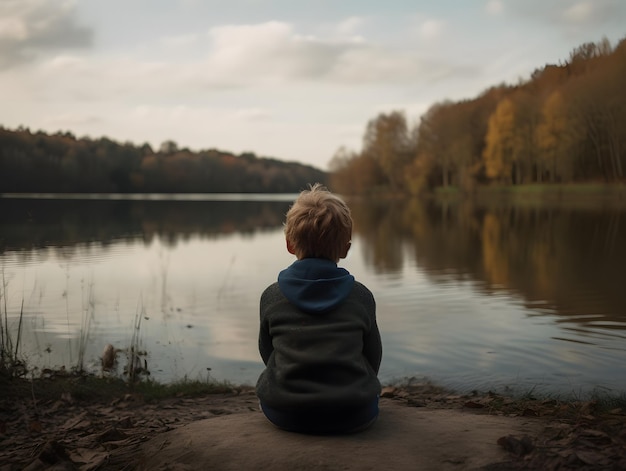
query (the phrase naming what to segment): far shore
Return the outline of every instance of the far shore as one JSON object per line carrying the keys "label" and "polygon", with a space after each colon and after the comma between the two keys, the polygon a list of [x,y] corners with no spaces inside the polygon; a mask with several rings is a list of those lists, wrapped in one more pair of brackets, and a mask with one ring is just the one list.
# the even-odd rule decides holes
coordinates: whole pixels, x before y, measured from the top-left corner
{"label": "far shore", "polygon": [[592,183],[577,183],[575,184],[536,184],[514,185],[483,185],[467,190],[463,190],[456,187],[438,187],[433,194],[436,199],[443,200],[470,199],[480,203],[510,203],[521,204],[558,203],[579,205],[586,204],[608,203],[626,207],[626,183],[616,184]]}
{"label": "far shore", "polygon": [[[464,188],[453,185],[436,187],[430,195],[440,199],[463,197],[482,201],[499,200],[503,197],[514,200],[519,199],[546,199],[551,200],[564,198],[601,199],[621,201],[626,199],[626,182],[620,183],[583,182],[579,183],[540,183],[509,185],[502,184],[474,185],[470,188]],[[246,199],[276,201],[289,201],[297,196],[297,193],[290,192],[274,193],[218,192],[192,193],[182,188],[176,191],[157,193],[141,193],[137,192],[115,193],[57,192],[48,192],[0,193],[0,198],[83,199],[99,199],[160,200],[179,199],[183,201],[188,200],[212,200],[237,201]],[[384,190],[379,191],[375,189],[371,196],[391,196],[392,194]],[[401,193],[392,196],[403,197],[412,197]]]}
{"label": "far shore", "polygon": [[[493,193],[493,192],[530,193],[545,193],[556,192],[560,193],[565,192],[573,194],[576,193],[580,194],[584,193],[589,194],[612,194],[616,195],[621,193],[626,195],[626,182],[620,183],[586,182],[581,182],[577,183],[535,183],[511,185],[499,184],[494,183],[486,185],[476,185],[474,189],[478,192]],[[441,186],[436,188],[436,192],[446,189]],[[446,188],[458,188],[454,186],[450,186]]]}

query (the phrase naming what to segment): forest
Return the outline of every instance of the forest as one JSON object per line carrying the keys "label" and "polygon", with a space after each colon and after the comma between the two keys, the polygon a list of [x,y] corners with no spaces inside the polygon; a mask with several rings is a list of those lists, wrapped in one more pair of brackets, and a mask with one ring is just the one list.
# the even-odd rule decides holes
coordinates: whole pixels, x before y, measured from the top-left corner
{"label": "forest", "polygon": [[471,192],[481,185],[561,184],[587,182],[602,183],[625,183],[626,178],[626,42],[625,37],[614,46],[606,38],[597,43],[586,43],[574,49],[567,60],[535,70],[529,78],[514,85],[502,84],[493,86],[474,98],[456,102],[445,100],[433,104],[414,125],[409,123],[403,111],[384,112],[367,123],[360,152],[340,148],[330,161],[330,175],[311,166],[257,156],[253,153],[234,154],[214,149],[193,152],[167,140],[155,151],[147,144],[118,143],[107,138],[77,138],[69,132],[58,132],[52,135],[22,127],[15,130],[0,129],[0,193],[26,192],[65,193],[214,193],[233,192],[256,193],[296,193],[312,182],[326,183],[335,191],[347,195],[359,195],[385,192],[417,195],[443,187],[457,188],[464,192]]}
{"label": "forest", "polygon": [[520,80],[518,84],[493,86],[475,98],[455,102],[446,100],[433,104],[414,126],[410,125],[403,111],[384,112],[367,123],[360,153],[340,148],[330,162],[332,188],[344,194],[361,195],[376,192],[419,194],[443,187],[454,187],[469,194],[481,185],[508,185],[594,182],[599,183],[625,183],[626,168],[626,37],[613,47],[607,39],[595,43],[586,43],[573,50],[567,60],[535,70],[527,80]]}
{"label": "forest", "polygon": [[184,148],[180,149],[174,141],[165,141],[156,152],[147,144],[136,146],[130,143],[121,144],[104,137],[99,139],[77,138],[67,131],[49,135],[40,131],[32,132],[26,128],[11,130],[0,128],[0,193],[297,193],[313,182],[326,183],[327,176],[324,171],[298,163],[258,157],[252,153],[234,154],[213,149],[196,152]]}

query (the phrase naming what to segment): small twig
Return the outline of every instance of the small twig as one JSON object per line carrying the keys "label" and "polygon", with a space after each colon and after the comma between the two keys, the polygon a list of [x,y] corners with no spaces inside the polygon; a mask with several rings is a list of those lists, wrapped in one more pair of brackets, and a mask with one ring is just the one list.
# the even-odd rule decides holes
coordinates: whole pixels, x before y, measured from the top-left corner
{"label": "small twig", "polygon": [[5,273],[3,267],[2,274],[2,282],[4,297],[3,301],[4,303],[4,318],[5,324],[3,332],[3,344],[2,346],[3,356],[5,352],[10,356],[11,346],[8,324],[7,296],[6,292],[7,284],[5,278]]}
{"label": "small twig", "polygon": [[165,439],[159,446],[158,448],[159,452],[161,450],[170,444],[169,440]]}
{"label": "small twig", "polygon": [[17,361],[18,355],[18,351],[21,335],[22,324],[23,318],[23,311],[24,299],[22,298],[20,313],[18,328],[18,330],[16,340],[15,350],[14,357],[14,361]]}
{"label": "small twig", "polygon": [[34,387],[34,383],[32,375],[31,376],[31,394],[33,403],[33,407],[34,409],[36,414],[38,414],[37,403],[37,401],[35,395]]}

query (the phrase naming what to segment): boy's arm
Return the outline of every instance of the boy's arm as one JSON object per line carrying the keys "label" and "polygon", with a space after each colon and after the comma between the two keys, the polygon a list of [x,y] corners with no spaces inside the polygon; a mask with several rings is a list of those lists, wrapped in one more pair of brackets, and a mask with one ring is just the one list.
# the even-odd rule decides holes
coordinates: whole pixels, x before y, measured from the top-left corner
{"label": "boy's arm", "polygon": [[363,353],[366,359],[370,364],[377,375],[378,373],[382,358],[382,343],[380,334],[376,319],[376,303],[372,293],[368,289],[364,287],[365,295],[365,304],[368,315],[370,319],[370,330],[364,335],[363,342]]}
{"label": "boy's arm", "polygon": [[363,354],[372,367],[374,371],[378,374],[382,358],[382,343],[380,333],[374,316],[370,331],[370,332],[364,336]]}
{"label": "boy's arm", "polygon": [[270,356],[273,351],[273,345],[271,336],[269,330],[269,323],[267,319],[267,314],[266,310],[271,302],[271,297],[270,293],[272,285],[265,290],[261,296],[259,309],[260,311],[260,326],[259,331],[258,346],[261,357],[265,365],[267,365]]}
{"label": "boy's arm", "polygon": [[260,354],[265,365],[267,365],[270,356],[273,350],[272,340],[269,331],[267,323],[261,322],[259,333],[259,339],[258,341]]}

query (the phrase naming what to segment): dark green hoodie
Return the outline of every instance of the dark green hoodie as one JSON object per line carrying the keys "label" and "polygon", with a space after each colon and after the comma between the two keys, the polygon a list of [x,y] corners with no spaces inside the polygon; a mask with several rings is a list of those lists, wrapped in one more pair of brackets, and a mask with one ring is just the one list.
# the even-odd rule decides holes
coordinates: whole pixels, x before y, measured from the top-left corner
{"label": "dark green hoodie", "polygon": [[381,339],[376,321],[375,302],[371,292],[347,271],[330,260],[307,258],[295,262],[279,274],[278,281],[267,288],[261,296],[259,349],[266,368],[257,381],[257,395],[264,404],[275,409],[287,411],[321,407],[358,407],[371,403],[381,391],[377,377],[382,355]]}

